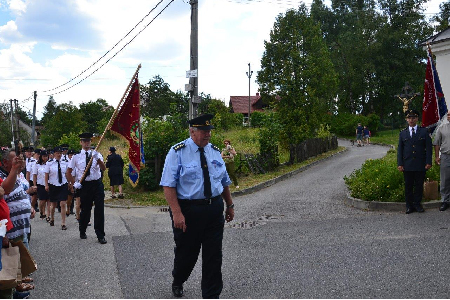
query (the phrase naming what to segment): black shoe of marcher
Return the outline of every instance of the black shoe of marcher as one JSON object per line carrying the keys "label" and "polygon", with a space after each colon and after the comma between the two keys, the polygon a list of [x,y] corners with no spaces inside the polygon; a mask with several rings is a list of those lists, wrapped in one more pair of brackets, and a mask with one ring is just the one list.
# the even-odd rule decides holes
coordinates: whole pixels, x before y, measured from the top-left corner
{"label": "black shoe of marcher", "polygon": [[443,202],[439,209],[441,211],[445,211],[449,206],[450,205],[446,202]]}
{"label": "black shoe of marcher", "polygon": [[173,296],[177,298],[181,298],[183,295],[184,294],[183,287],[182,285],[178,286],[176,285],[172,285],[172,290]]}
{"label": "black shoe of marcher", "polygon": [[425,212],[425,211],[422,206],[423,205],[418,204],[420,205],[415,205],[414,207],[417,212],[421,213]]}
{"label": "black shoe of marcher", "polygon": [[411,207],[408,207],[406,210],[406,214],[409,214],[415,212],[415,209]]}
{"label": "black shoe of marcher", "polygon": [[83,239],[87,239],[87,237],[86,233],[80,233],[80,238]]}
{"label": "black shoe of marcher", "polygon": [[101,244],[106,244],[107,242],[107,241],[104,237],[102,238],[98,238],[98,242]]}

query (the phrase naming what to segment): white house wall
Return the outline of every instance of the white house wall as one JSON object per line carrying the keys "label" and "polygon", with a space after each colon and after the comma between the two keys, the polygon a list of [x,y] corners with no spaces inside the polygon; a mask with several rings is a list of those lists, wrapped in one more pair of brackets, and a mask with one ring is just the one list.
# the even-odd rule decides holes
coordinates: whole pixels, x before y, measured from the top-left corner
{"label": "white house wall", "polygon": [[449,104],[450,100],[450,71],[449,73],[450,67],[450,41],[443,41],[436,44],[431,45],[431,49],[433,53],[436,57],[436,68],[439,75],[440,80],[445,98],[446,100],[447,108],[450,108]]}

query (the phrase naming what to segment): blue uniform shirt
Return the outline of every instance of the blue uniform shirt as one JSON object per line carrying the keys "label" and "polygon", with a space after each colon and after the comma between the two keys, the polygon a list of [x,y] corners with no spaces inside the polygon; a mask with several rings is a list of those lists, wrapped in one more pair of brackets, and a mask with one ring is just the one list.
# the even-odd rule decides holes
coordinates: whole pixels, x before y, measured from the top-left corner
{"label": "blue uniform shirt", "polygon": [[[166,157],[165,163],[160,183],[160,186],[175,187],[177,191],[177,199],[204,199],[204,184],[203,173],[200,162],[200,154],[197,146],[190,137],[184,141],[172,147]],[[224,187],[229,186],[231,181],[226,170],[225,164],[221,156],[220,150],[216,150],[210,143],[204,148],[211,184],[212,198],[222,194]]]}

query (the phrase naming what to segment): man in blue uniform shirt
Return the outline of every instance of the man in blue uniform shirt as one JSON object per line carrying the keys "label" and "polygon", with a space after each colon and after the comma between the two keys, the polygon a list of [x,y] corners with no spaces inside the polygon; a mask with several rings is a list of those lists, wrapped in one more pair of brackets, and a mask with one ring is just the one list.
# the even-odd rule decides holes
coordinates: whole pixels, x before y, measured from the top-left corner
{"label": "man in blue uniform shirt", "polygon": [[[220,149],[209,143],[213,127],[210,122],[213,116],[206,114],[190,120],[189,138],[171,148],[166,158],[160,185],[163,186],[165,197],[170,207],[175,246],[175,257],[174,261],[172,291],[175,297],[183,297],[183,284],[189,277],[196,263],[201,247],[202,249],[202,279],[201,286],[203,298],[218,298],[222,290],[223,285],[221,269],[222,263],[222,242],[225,219],[228,223],[234,219],[234,208],[229,187],[231,181],[227,173]],[[226,205],[224,220],[224,200]]]}
{"label": "man in blue uniform shirt", "polygon": [[417,124],[419,113],[415,110],[410,110],[406,112],[406,119],[409,126],[400,132],[397,157],[398,170],[404,174],[405,188],[406,215],[415,211],[420,212],[424,212],[424,210],[420,203],[421,203],[423,191],[423,185],[425,178],[426,171],[432,167],[432,145],[431,138],[426,128],[418,127]]}

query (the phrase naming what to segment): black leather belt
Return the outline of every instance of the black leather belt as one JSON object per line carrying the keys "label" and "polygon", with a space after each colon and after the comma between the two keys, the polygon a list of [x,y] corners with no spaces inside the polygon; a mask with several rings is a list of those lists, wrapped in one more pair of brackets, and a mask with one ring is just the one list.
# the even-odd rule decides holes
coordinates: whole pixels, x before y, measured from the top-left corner
{"label": "black leather belt", "polygon": [[212,202],[221,198],[221,196],[220,195],[215,197],[203,199],[191,199],[193,200],[186,199],[178,199],[178,200],[180,204],[195,205],[208,205],[212,203]]}

